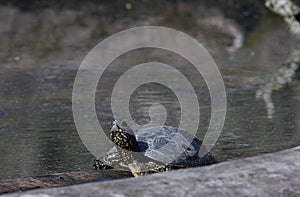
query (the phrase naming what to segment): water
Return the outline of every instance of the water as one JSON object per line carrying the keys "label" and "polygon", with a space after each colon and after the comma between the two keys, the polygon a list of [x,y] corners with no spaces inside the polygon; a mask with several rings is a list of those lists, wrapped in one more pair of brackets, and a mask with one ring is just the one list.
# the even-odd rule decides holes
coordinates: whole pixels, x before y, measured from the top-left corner
{"label": "water", "polygon": [[[168,5],[167,11],[163,12],[154,5],[141,19],[134,18],[134,13],[124,10],[114,19],[104,18],[115,12],[102,14],[99,23],[97,14],[90,14],[85,9],[93,9],[88,6],[81,11],[48,9],[37,12],[25,12],[12,7],[1,7],[1,14],[10,20],[0,22],[1,35],[0,40],[0,79],[0,179],[5,179],[57,172],[66,172],[91,169],[93,156],[82,143],[75,128],[72,113],[72,89],[77,70],[84,56],[104,37],[127,27],[149,24],[164,25],[181,30],[202,42],[212,55],[220,69],[225,83],[228,103],[226,120],[222,134],[211,153],[220,161],[241,158],[284,149],[300,145],[299,117],[299,78],[296,77],[292,83],[273,93],[272,97],[275,111],[270,119],[264,101],[255,97],[256,91],[279,66],[283,62],[293,45],[294,40],[281,18],[270,14],[260,6],[245,8],[249,13],[243,18],[237,14],[226,15],[223,7],[200,5],[196,8],[192,3],[180,3],[176,6]],[[200,131],[197,136],[202,139],[208,126],[210,115],[210,96],[203,80],[194,70],[190,64],[180,57],[162,50],[144,49],[125,54],[116,60],[106,72],[106,77],[102,78],[97,88],[96,99],[97,114],[101,124],[107,130],[112,119],[108,97],[117,76],[121,75],[128,67],[140,63],[154,60],[166,63],[184,71],[190,81],[194,83],[200,103]],[[149,107],[154,103],[159,103],[165,106],[168,115],[166,119],[168,125],[178,126],[180,117],[180,107],[177,99],[171,91],[161,85],[153,83],[138,88],[131,97],[130,104],[131,115],[136,122],[144,124],[149,122]],[[243,35],[244,44],[240,47],[238,43],[232,48],[232,41]],[[231,18],[232,23],[224,23],[224,15]],[[237,29],[231,34],[224,24]],[[207,10],[197,16],[197,10]],[[188,13],[194,13],[187,17],[183,17]],[[259,17],[256,21],[250,17]],[[220,22],[221,26],[216,26],[216,22]]]}

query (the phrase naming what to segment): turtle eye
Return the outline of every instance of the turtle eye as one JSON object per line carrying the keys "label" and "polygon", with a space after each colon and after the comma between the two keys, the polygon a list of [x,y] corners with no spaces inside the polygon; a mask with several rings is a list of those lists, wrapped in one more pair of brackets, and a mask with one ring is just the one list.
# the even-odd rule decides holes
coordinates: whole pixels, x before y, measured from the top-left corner
{"label": "turtle eye", "polygon": [[122,132],[124,130],[118,125],[116,125],[117,129],[116,128],[117,131]]}

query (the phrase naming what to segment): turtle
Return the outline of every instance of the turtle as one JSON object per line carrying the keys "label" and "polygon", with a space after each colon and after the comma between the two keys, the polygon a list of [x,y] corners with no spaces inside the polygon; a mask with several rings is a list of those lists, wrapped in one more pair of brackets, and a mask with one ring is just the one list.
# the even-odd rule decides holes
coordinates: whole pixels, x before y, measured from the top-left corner
{"label": "turtle", "polygon": [[[186,131],[170,126],[156,126],[143,128],[138,130],[134,133],[126,124],[125,122],[115,121],[112,124],[109,134],[110,138],[115,145],[112,149],[109,150],[105,156],[99,159],[95,159],[93,166],[96,170],[110,169],[114,167],[130,170],[134,176],[138,176],[167,171],[183,168],[200,166],[213,164],[217,163],[215,158],[208,152],[202,157],[199,156],[200,148],[202,144],[201,140]],[[164,147],[168,144],[168,148]]]}

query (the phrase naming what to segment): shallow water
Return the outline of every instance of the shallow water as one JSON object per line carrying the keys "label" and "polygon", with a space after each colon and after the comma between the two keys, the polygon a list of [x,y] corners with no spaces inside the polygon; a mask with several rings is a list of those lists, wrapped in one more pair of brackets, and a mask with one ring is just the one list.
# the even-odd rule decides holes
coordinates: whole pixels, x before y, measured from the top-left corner
{"label": "shallow water", "polygon": [[[204,19],[214,19],[222,22],[224,18],[222,9],[216,6],[207,8],[207,13],[203,13],[203,20],[199,22],[199,30],[193,25],[186,24],[186,19],[194,25],[195,15],[188,19],[181,17],[180,13],[195,12],[194,5],[178,4],[176,20],[170,20],[169,14],[175,14],[171,5],[169,12],[161,15],[162,19],[151,13],[146,14],[141,22],[129,14],[128,18],[118,18],[111,24],[99,24],[96,16],[87,14],[85,10],[78,12],[63,9],[58,11],[48,9],[37,12],[26,12],[10,7],[1,7],[1,14],[12,20],[1,21],[0,104],[0,179],[4,179],[56,172],[65,172],[91,169],[93,156],[83,144],[76,130],[72,114],[72,89],[77,70],[83,58],[98,42],[104,38],[103,34],[109,35],[127,27],[149,24],[169,26],[183,31],[202,42],[212,55],[221,71],[225,83],[228,103],[226,120],[222,134],[211,153],[220,161],[241,158],[289,148],[300,144],[299,105],[299,81],[296,77],[291,84],[275,92],[272,96],[276,110],[270,119],[263,101],[255,98],[255,92],[284,60],[292,47],[294,39],[280,18],[265,11],[257,13],[261,16],[255,24],[252,20],[239,22],[241,19],[233,14],[230,19],[240,28],[245,40],[243,46],[232,52],[227,51],[228,35],[224,29],[215,26],[213,21]],[[200,127],[198,137],[202,138],[208,126],[210,115],[210,96],[203,80],[183,58],[162,50],[145,49],[125,54],[115,60],[97,86],[96,103],[97,114],[101,124],[107,130],[112,119],[109,96],[115,81],[129,66],[148,61],[164,62],[184,71],[187,77],[194,83],[200,105]],[[180,116],[180,106],[173,92],[160,85],[154,83],[139,87],[130,98],[130,111],[133,118],[139,124],[149,123],[149,107],[154,103],[165,105],[167,114],[166,124],[178,127]],[[248,14],[258,14],[250,9]],[[190,94],[183,88],[182,93]],[[205,10],[205,5],[199,8]]]}

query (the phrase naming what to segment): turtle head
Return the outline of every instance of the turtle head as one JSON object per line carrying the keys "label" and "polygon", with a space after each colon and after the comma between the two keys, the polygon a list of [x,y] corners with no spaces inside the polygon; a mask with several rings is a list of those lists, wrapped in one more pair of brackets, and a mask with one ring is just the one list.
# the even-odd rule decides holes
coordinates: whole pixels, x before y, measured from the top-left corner
{"label": "turtle head", "polygon": [[117,134],[118,133],[124,133],[126,132],[124,128],[122,128],[122,127],[119,122],[120,121],[115,120],[113,121],[109,134],[112,141]]}
{"label": "turtle head", "polygon": [[135,136],[132,130],[128,127],[126,123],[121,121],[115,121],[117,120],[113,121],[112,126],[110,130],[110,138],[113,142],[116,145],[121,148],[128,150],[139,152],[139,147]]}
{"label": "turtle head", "polygon": [[111,127],[110,132],[110,134],[117,133],[115,132],[130,133],[128,134],[134,135],[134,133],[130,127],[128,126],[126,122],[117,120],[114,120]]}

